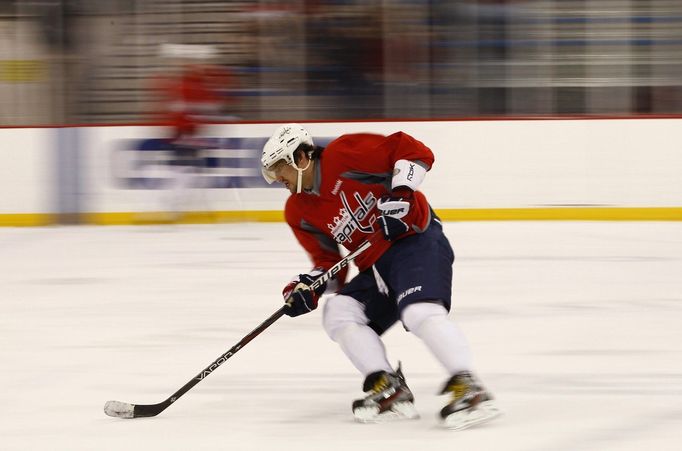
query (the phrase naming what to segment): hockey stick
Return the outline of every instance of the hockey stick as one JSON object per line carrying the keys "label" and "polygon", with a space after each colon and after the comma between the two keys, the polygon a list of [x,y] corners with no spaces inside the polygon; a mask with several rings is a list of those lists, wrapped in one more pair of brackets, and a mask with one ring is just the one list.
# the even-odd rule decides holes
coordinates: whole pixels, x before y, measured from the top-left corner
{"label": "hockey stick", "polygon": [[[106,401],[103,411],[109,416],[128,419],[133,418],[157,416],[183,395],[220,366],[227,360],[271,325],[284,315],[285,306],[283,306],[226,352],[203,370],[167,399],[160,403],[147,405],[126,403],[118,401]],[[338,262],[313,282],[311,289],[318,288],[337,274],[359,255],[371,246],[371,242],[367,241]]]}

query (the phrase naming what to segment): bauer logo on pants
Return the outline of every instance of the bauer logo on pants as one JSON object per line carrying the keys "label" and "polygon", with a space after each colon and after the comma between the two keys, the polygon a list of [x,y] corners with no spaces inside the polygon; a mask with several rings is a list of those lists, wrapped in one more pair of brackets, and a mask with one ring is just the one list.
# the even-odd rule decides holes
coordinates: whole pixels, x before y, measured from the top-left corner
{"label": "bauer logo on pants", "polygon": [[398,303],[404,298],[416,292],[421,292],[422,290],[422,286],[416,286],[408,289],[398,295],[397,300]]}

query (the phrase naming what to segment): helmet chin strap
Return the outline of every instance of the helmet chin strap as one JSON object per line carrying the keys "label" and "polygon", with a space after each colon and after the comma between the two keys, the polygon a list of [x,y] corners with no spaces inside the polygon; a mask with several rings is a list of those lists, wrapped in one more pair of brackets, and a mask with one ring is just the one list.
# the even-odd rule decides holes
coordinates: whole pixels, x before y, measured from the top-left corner
{"label": "helmet chin strap", "polygon": [[298,168],[300,167],[294,165],[294,167],[297,171],[298,173],[296,191],[297,194],[301,193],[302,189],[302,180],[303,172],[308,169],[312,161],[310,158],[305,168]]}

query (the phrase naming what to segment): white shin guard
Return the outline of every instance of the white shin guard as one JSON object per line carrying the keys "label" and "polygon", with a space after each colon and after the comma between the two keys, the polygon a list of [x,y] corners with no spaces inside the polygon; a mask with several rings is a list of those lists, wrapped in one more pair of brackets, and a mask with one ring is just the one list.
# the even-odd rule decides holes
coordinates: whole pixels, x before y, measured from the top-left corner
{"label": "white shin guard", "polygon": [[402,313],[402,322],[411,332],[422,340],[437,359],[452,376],[461,371],[472,371],[472,356],[466,339],[456,324],[448,318],[448,311],[440,304],[425,302],[419,302],[407,306]]}
{"label": "white shin guard", "polygon": [[332,340],[338,343],[343,351],[352,363],[365,377],[373,372],[380,371],[394,372],[387,360],[385,347],[378,334],[367,325],[368,319],[365,314],[363,305],[352,297],[341,295],[337,295],[327,300],[324,306],[323,317],[323,324],[326,331]]}

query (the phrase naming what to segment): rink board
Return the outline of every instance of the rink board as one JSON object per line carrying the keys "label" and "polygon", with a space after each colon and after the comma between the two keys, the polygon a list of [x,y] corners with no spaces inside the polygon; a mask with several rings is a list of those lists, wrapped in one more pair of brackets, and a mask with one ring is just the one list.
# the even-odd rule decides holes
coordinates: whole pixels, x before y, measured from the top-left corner
{"label": "rink board", "polygon": [[52,131],[48,129],[0,129],[0,225],[16,226],[33,225],[44,225],[52,222],[54,210],[54,166],[53,153],[54,147],[50,139]]}
{"label": "rink board", "polygon": [[[316,142],[325,143],[343,133],[366,132],[388,134],[403,130],[430,146],[437,160],[421,188],[443,220],[682,220],[682,155],[678,144],[682,137],[682,118],[656,119],[554,120],[306,123]],[[173,175],[166,163],[170,153],[161,146],[166,129],[147,126],[78,127],[79,164],[78,203],[83,222],[95,224],[124,224],[164,222],[173,207]],[[191,223],[243,221],[282,221],[281,210],[288,194],[287,190],[267,185],[260,177],[258,165],[260,149],[277,124],[238,124],[211,125],[204,133],[207,148],[201,155],[207,166],[192,177],[189,199],[180,208],[188,213],[181,220]],[[0,180],[5,185],[0,204],[0,225],[36,225],[49,223],[55,210],[50,193],[59,189],[48,175],[57,171],[50,156],[61,149],[48,138],[54,129],[2,129],[0,135],[6,151],[2,153],[4,171],[12,176]]]}

